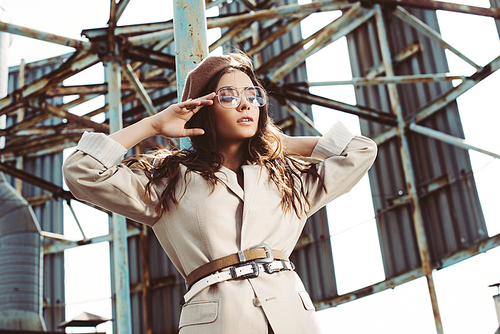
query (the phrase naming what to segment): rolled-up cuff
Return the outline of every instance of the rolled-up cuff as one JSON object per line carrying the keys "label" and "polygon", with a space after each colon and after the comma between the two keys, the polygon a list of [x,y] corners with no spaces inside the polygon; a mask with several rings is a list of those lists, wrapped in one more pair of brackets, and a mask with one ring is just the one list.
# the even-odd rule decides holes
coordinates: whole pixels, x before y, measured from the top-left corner
{"label": "rolled-up cuff", "polygon": [[102,163],[106,168],[110,168],[116,163],[122,160],[127,151],[122,145],[102,133],[97,133],[85,132],[80,140],[78,144],[77,149],[91,156]]}
{"label": "rolled-up cuff", "polygon": [[311,157],[316,159],[323,160],[331,156],[336,155],[340,155],[347,145],[354,137],[354,136],[341,122],[337,122],[332,125],[326,134],[319,140],[312,153]]}

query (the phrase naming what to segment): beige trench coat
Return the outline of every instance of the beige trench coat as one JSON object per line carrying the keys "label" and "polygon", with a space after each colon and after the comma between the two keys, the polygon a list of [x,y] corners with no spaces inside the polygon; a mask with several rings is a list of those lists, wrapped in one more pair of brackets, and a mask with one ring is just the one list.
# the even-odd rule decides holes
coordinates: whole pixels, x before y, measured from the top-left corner
{"label": "beige trench coat", "polygon": [[[151,200],[144,200],[145,185],[149,181],[141,171],[133,170],[121,165],[114,166],[126,152],[121,145],[102,134],[87,133],[82,137],[76,151],[68,158],[63,167],[65,181],[75,197],[95,204],[152,227],[160,243],[180,273],[185,277],[196,268],[210,261],[265,242],[273,249],[281,250],[290,255],[300,235],[307,218],[333,199],[350,190],[367,171],[374,161],[377,149],[373,141],[361,136],[354,136],[340,123],[336,123],[319,141],[314,150],[313,157],[323,160],[319,163],[318,170],[327,188],[326,194],[318,182],[304,176],[304,180],[311,207],[300,219],[293,213],[285,214],[280,205],[281,195],[266,173],[257,165],[243,165],[244,191],[238,184],[236,174],[224,166],[217,174],[224,183],[218,184],[213,192],[202,177],[195,173],[190,173],[184,195],[175,210],[160,216],[153,211],[166,184],[157,183]],[[262,272],[257,278],[227,281],[208,287],[183,306],[180,318],[180,333],[218,333],[259,334],[268,332],[268,322],[276,334],[311,334],[320,332],[311,300],[297,274],[292,271],[284,271],[271,275]],[[185,190],[180,187],[179,194]]]}

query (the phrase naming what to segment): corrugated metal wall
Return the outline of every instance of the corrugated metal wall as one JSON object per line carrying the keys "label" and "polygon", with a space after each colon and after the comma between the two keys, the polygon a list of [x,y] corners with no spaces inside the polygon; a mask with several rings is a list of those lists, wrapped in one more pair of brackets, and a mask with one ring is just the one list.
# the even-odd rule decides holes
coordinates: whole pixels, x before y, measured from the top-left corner
{"label": "corrugated metal wall", "polygon": [[[48,331],[57,331],[57,325],[65,319],[64,263],[64,253],[44,255],[43,274],[43,287],[44,309],[43,313]],[[35,157],[25,157],[23,163],[23,170],[29,173],[62,187],[62,152]],[[60,234],[64,234],[63,203],[61,199],[50,199],[40,204],[32,207],[43,231],[53,232]],[[48,61],[35,62],[26,65],[26,70],[25,80],[26,84],[39,78],[57,68],[62,64],[65,56]],[[27,183],[23,183],[22,195],[28,199],[34,197],[48,194],[48,192]],[[18,87],[19,71],[19,65],[9,68],[9,94]],[[51,118],[39,124],[50,126],[56,125],[62,120],[55,118]],[[25,110],[25,119],[39,113],[33,110]],[[14,116],[7,119],[7,128],[17,121]],[[50,103],[61,104],[63,98],[49,99]],[[15,186],[15,179],[6,174],[8,182]],[[11,165],[15,167],[15,161],[11,161]]]}
{"label": "corrugated metal wall", "polygon": [[[413,169],[417,182],[431,259],[435,267],[439,267],[439,261],[444,257],[487,237],[485,223],[477,194],[468,152],[451,145],[413,133],[408,133]],[[397,138],[395,137],[380,145],[378,157],[373,167],[369,172],[386,276],[391,277],[420,266],[420,259],[409,204],[398,205],[397,200],[406,196],[406,187]],[[393,66],[396,75],[442,73],[449,72],[443,49],[388,12],[384,11],[391,53],[392,57],[412,43],[420,43],[420,51],[411,57]],[[347,37],[353,77],[365,77],[372,67],[382,62],[375,23],[372,19]],[[453,87],[448,82],[397,85],[404,117],[406,117],[423,105]],[[462,138],[464,136],[456,101],[420,123],[425,126]],[[358,86],[355,91],[358,104],[389,112],[391,108],[388,93],[384,85]],[[378,123],[361,120],[362,133],[373,138],[388,128]],[[439,30],[435,12],[429,11],[412,10],[411,12],[434,29]],[[426,191],[428,185],[441,179],[441,186],[433,192]]]}

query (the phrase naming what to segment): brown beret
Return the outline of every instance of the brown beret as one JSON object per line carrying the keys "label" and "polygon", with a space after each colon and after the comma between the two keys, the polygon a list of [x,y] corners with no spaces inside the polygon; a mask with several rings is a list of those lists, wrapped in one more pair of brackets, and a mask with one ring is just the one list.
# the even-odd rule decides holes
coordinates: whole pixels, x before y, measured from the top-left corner
{"label": "brown beret", "polygon": [[183,92],[181,102],[190,99],[198,98],[206,85],[215,75],[224,69],[230,67],[240,67],[243,65],[249,65],[245,61],[238,58],[244,58],[239,55],[235,57],[228,55],[222,56],[210,56],[201,61],[193,70],[188,73]]}

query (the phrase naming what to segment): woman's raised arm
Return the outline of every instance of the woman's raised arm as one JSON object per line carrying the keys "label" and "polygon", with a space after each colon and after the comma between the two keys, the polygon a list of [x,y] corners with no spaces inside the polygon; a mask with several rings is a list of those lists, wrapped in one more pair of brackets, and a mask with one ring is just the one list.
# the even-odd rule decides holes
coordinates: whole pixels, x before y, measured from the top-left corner
{"label": "woman's raised arm", "polygon": [[120,144],[128,150],[143,140],[150,137],[158,135],[165,137],[172,138],[201,135],[204,134],[204,130],[198,128],[188,129],[184,127],[187,121],[197,112],[206,105],[211,105],[215,96],[215,92],[199,98],[171,105],[156,115],[145,118],[138,122],[133,124],[108,136]]}
{"label": "woman's raised arm", "polygon": [[283,146],[284,152],[287,154],[301,156],[306,157],[310,157],[320,138],[321,137],[308,137],[304,136],[296,137],[288,136],[284,134],[280,134],[281,139]]}

